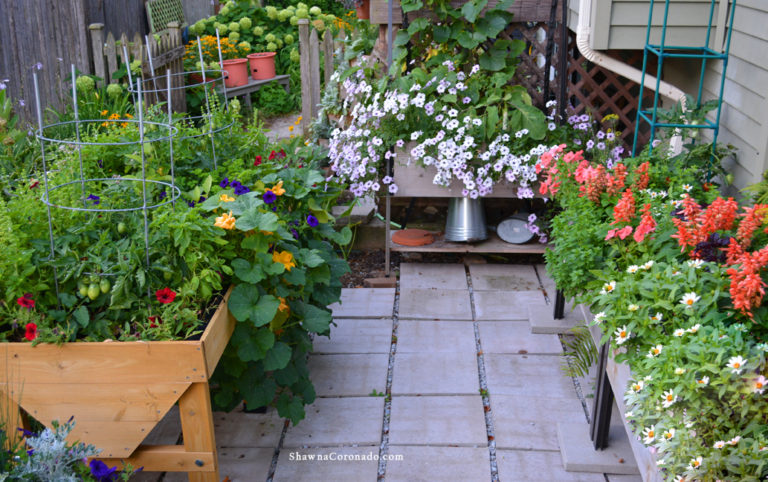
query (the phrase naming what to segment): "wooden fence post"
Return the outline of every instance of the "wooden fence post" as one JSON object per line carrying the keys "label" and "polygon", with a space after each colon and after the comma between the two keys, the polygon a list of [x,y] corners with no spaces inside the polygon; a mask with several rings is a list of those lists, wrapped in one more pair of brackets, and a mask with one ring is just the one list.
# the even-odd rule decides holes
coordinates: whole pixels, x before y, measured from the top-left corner
{"label": "wooden fence post", "polygon": [[334,54],[333,37],[329,28],[326,30],[323,36],[323,48],[324,70],[324,78],[326,86],[330,82],[330,78],[334,70]]}
{"label": "wooden fence post", "polygon": [[117,51],[115,39],[112,33],[108,32],[104,50],[107,62],[107,74],[104,78],[105,83],[116,83],[117,80],[111,79],[111,75],[117,70]]}
{"label": "wooden fence post", "polygon": [[104,57],[103,51],[104,43],[103,32],[104,28],[104,24],[100,23],[96,23],[89,25],[93,55],[93,59],[95,75],[105,80],[106,81]]}
{"label": "wooden fence post", "polygon": [[299,31],[300,64],[301,80],[302,110],[302,119],[301,126],[303,135],[308,135],[312,114],[311,79],[309,37],[309,19],[299,19],[298,23]]}
{"label": "wooden fence post", "polygon": [[[184,76],[180,74],[184,71],[183,62],[183,56],[169,63],[168,70],[170,70],[172,75],[171,79],[172,95],[172,107],[175,112],[187,112],[185,90],[182,88],[184,84]],[[168,34],[169,41],[168,52],[182,46],[182,36],[181,25],[178,21],[174,21],[167,24],[169,33]]]}
{"label": "wooden fence post", "polygon": [[317,118],[319,109],[320,97],[320,74],[319,51],[319,42],[317,30],[313,28],[310,33],[309,46],[310,63],[311,83],[311,111],[313,120]]}

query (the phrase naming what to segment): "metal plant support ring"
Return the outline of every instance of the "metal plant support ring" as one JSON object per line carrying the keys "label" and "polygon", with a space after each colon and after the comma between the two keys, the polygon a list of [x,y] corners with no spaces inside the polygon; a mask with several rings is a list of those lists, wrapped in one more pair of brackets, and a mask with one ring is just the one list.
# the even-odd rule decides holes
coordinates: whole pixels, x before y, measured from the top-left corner
{"label": "metal plant support ring", "polygon": [[[43,195],[42,202],[48,206],[59,209],[83,212],[112,213],[110,212],[130,212],[139,211],[145,209],[144,205],[130,208],[95,208],[68,206],[52,203],[50,197],[50,193],[71,185],[80,184],[82,180],[75,180],[49,188]],[[156,204],[146,206],[146,209],[153,209],[173,203],[181,197],[181,192],[178,187],[170,183],[148,179],[144,180],[136,178],[115,177],[111,178],[91,178],[84,180],[85,183],[100,182],[107,182],[111,181],[117,183],[126,181],[129,182],[145,182],[148,184],[162,185],[171,189],[172,193],[166,201]]]}

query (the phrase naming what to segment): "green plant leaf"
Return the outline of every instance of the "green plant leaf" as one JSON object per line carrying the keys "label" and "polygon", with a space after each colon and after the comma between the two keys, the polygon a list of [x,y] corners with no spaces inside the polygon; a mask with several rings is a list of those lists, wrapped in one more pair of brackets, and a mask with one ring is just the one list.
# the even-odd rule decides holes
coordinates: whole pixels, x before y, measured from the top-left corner
{"label": "green plant leaf", "polygon": [[260,264],[251,265],[247,260],[241,258],[237,258],[231,262],[235,275],[241,280],[247,283],[256,284],[265,278],[265,275]]}
{"label": "green plant leaf", "polygon": [[73,315],[78,324],[85,328],[88,324],[90,320],[90,317],[86,306],[82,305],[76,309],[73,313]]}
{"label": "green plant leaf", "polygon": [[466,18],[469,23],[474,23],[484,7],[488,4],[488,0],[471,0],[463,5],[461,9],[462,15]]}
{"label": "green plant leaf", "polygon": [[401,47],[407,44],[410,40],[410,36],[406,30],[399,30],[397,33],[393,42],[394,47]]}
{"label": "green plant leaf", "polygon": [[277,390],[277,386],[274,380],[267,378],[263,378],[252,384],[245,384],[244,389],[242,393],[249,408],[256,408],[268,405],[273,401]]}
{"label": "green plant leaf", "polygon": [[250,320],[258,327],[269,323],[274,317],[280,304],[279,300],[271,295],[260,296],[258,291],[254,286],[247,284],[241,284],[236,286],[233,290],[228,303],[228,306],[234,317],[239,321],[245,321]]}
{"label": "green plant leaf", "polygon": [[282,369],[286,367],[291,358],[291,348],[286,344],[282,342],[276,342],[273,347],[269,350],[264,358],[263,365],[264,363],[264,369],[268,371]]}
{"label": "green plant leaf", "polygon": [[521,124],[523,128],[528,129],[530,137],[537,140],[543,139],[545,137],[547,130],[547,120],[545,114],[539,109],[531,105],[515,102],[513,104],[521,115]]}
{"label": "green plant leaf", "polygon": [[295,425],[301,421],[305,416],[304,408],[300,398],[290,396],[284,393],[280,395],[276,403],[276,407],[278,411],[279,416],[290,419],[293,425]]}
{"label": "green plant leaf", "polygon": [[310,304],[302,303],[303,307],[302,312],[304,318],[302,324],[307,331],[318,333],[327,333],[329,329],[332,316],[330,312],[322,309]]}
{"label": "green plant leaf", "polygon": [[412,36],[416,33],[424,30],[430,26],[430,21],[426,18],[422,17],[418,18],[412,21],[408,27],[408,35]]}
{"label": "green plant leaf", "polygon": [[433,38],[436,43],[443,43],[447,41],[450,37],[451,33],[451,28],[443,25],[433,25]]}

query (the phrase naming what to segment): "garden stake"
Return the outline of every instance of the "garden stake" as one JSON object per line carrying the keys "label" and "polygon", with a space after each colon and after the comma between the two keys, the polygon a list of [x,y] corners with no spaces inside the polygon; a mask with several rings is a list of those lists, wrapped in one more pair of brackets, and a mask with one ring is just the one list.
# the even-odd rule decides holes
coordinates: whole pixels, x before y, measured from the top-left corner
{"label": "garden stake", "polygon": [[[77,99],[76,76],[75,68],[74,64],[71,64],[72,92],[73,106],[76,131],[76,138],[78,145],[81,141],[79,125],[80,123]],[[78,146],[79,167],[81,186],[81,198],[83,203],[83,207],[87,207],[83,167],[82,150],[80,144]]]}
{"label": "garden stake", "polygon": [[[147,269],[150,267],[149,248],[148,223],[148,216],[146,194],[146,164],[144,144],[144,135],[143,112],[141,81],[137,78],[138,107],[139,129],[139,137],[141,157],[142,187],[142,196],[143,202],[142,209],[143,213],[144,229],[145,254]],[[147,291],[148,299],[151,300],[151,288],[147,283]]]}
{"label": "garden stake", "polygon": [[[172,125],[173,121],[172,116],[172,97],[171,80],[170,69],[167,69],[166,74],[167,97],[168,111],[168,124]],[[171,176],[171,184],[175,186],[175,175],[173,153],[173,137],[171,137],[169,141],[170,172]],[[175,197],[172,201],[172,206],[175,207]]]}
{"label": "garden stake", "polygon": [[[203,89],[205,93],[206,105],[208,113],[209,135],[210,136],[213,159],[214,169],[217,169],[217,165],[216,152],[212,128],[213,119],[208,91],[206,84],[206,79],[204,57],[203,58],[201,43],[198,35],[198,50],[200,61],[203,80]],[[224,75],[223,64],[222,62],[222,76]],[[218,37],[218,30],[217,35]]]}

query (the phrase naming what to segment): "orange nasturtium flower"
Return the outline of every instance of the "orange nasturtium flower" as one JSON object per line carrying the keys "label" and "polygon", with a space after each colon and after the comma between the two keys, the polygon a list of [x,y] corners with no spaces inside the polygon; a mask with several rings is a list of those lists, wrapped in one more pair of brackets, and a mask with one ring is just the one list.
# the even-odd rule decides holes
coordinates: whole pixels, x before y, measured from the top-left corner
{"label": "orange nasturtium flower", "polygon": [[272,260],[276,263],[280,263],[284,265],[286,270],[290,271],[292,267],[296,266],[292,253],[288,251],[279,252],[275,250],[272,255]]}
{"label": "orange nasturtium flower", "polygon": [[235,201],[235,198],[231,197],[226,194],[221,194],[219,200],[222,202],[231,202]]}
{"label": "orange nasturtium flower", "polygon": [[281,297],[279,297],[280,302],[279,311],[283,311],[290,310],[289,306],[287,303],[285,298]]}
{"label": "orange nasturtium flower", "polygon": [[215,218],[215,226],[228,230],[232,230],[235,226],[236,219],[232,215],[232,210],[228,214],[223,212],[222,216]]}
{"label": "orange nasturtium flower", "polygon": [[281,179],[277,184],[270,188],[265,189],[265,191],[269,191],[273,192],[276,196],[280,196],[284,194],[286,192],[285,189],[281,186],[283,186],[283,182]]}

